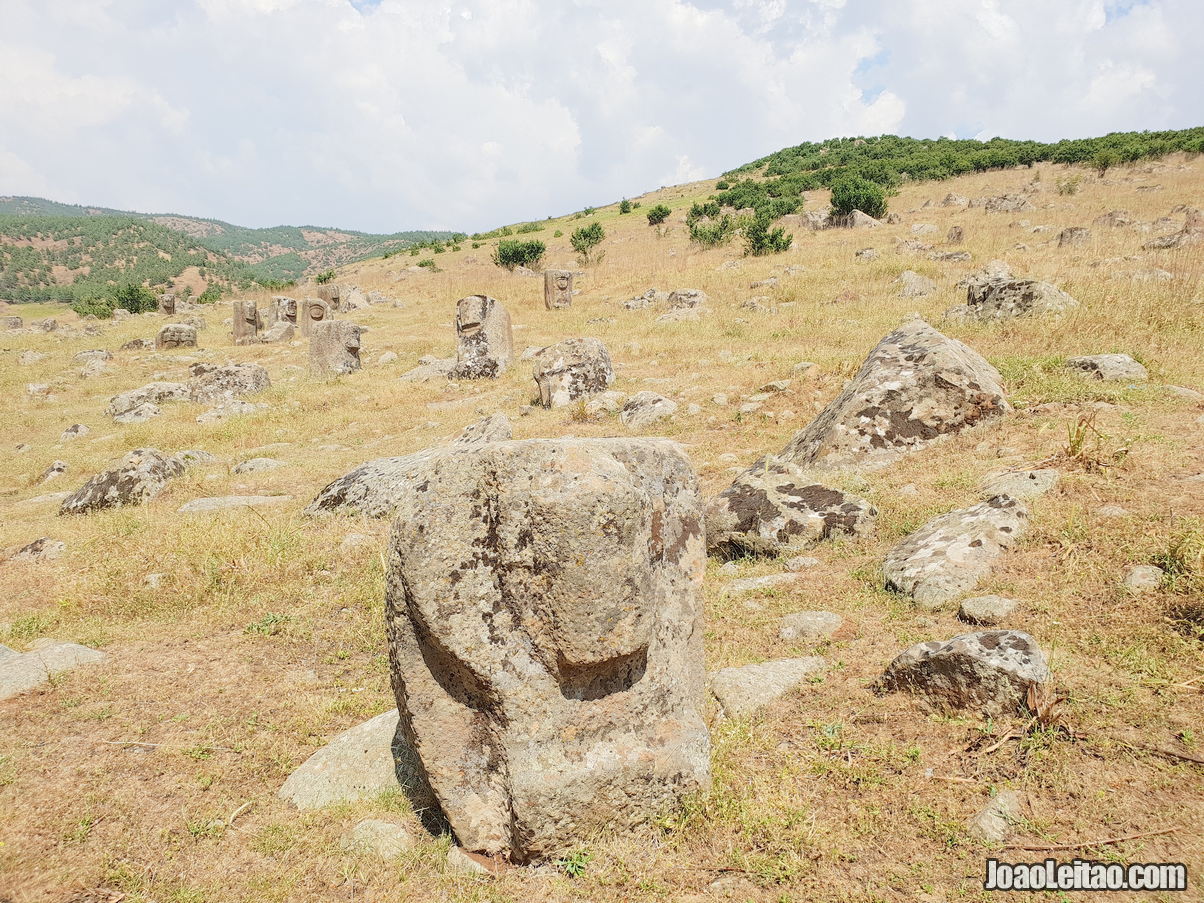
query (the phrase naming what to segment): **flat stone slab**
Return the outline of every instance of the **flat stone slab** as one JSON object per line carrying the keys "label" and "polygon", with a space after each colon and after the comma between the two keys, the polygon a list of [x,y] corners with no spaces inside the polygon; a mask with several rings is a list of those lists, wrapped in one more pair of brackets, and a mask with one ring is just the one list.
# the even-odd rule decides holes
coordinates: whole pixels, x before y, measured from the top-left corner
{"label": "flat stone slab", "polygon": [[781,573],[755,577],[742,578],[730,581],[721,590],[722,596],[734,596],[760,589],[774,587],[794,583],[798,576],[794,573]]}
{"label": "flat stone slab", "polygon": [[996,626],[1004,622],[1015,610],[1018,606],[1018,601],[997,595],[987,595],[964,600],[961,604],[959,610],[959,616],[962,620],[975,624],[986,626]]}
{"label": "flat stone slab", "polygon": [[415,757],[398,733],[399,715],[395,708],[343,732],[311,756],[289,776],[278,792],[279,797],[304,810],[377,797],[385,792],[412,789],[415,785]]}
{"label": "flat stone slab", "polygon": [[843,618],[837,613],[826,611],[806,611],[788,614],[782,619],[779,631],[780,638],[784,640],[812,640],[826,638],[835,633],[843,625]]}
{"label": "flat stone slab", "polygon": [[65,672],[82,665],[100,662],[108,658],[106,653],[73,643],[49,641],[24,654],[8,654],[0,657],[0,700],[7,699],[44,684],[54,675]]}
{"label": "flat stone slab", "polygon": [[741,717],[753,714],[769,705],[808,679],[811,675],[821,673],[826,667],[826,661],[821,657],[803,657],[722,669],[710,674],[710,690],[720,705],[720,718]]}
{"label": "flat stone slab", "polygon": [[342,846],[354,852],[369,853],[388,859],[395,859],[416,846],[416,838],[405,825],[378,819],[364,819],[356,824],[343,839]]}
{"label": "flat stone slab", "polygon": [[241,496],[205,497],[192,500],[186,503],[178,509],[178,513],[199,513],[244,507],[261,507],[279,505],[287,502],[293,498],[289,494],[279,496]]}
{"label": "flat stone slab", "polygon": [[1028,500],[1040,497],[1055,488],[1060,478],[1059,470],[1051,468],[1011,472],[990,476],[981,487],[981,496],[987,498],[1002,495],[1007,495],[1019,499]]}

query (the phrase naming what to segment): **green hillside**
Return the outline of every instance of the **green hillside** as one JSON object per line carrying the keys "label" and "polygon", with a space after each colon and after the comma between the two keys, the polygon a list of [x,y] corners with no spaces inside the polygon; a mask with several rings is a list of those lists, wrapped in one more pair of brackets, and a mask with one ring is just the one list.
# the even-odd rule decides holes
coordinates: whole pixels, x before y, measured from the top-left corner
{"label": "green hillside", "polygon": [[837,138],[817,143],[807,142],[783,149],[731,171],[720,181],[715,199],[721,204],[739,208],[751,207],[774,217],[794,212],[801,206],[800,195],[804,191],[830,187],[843,179],[860,178],[891,189],[906,181],[940,180],[967,173],[1047,162],[1091,165],[1103,171],[1114,165],[1163,156],[1176,151],[1204,152],[1204,127],[1175,131],[1114,133],[1097,138],[1064,140],[1053,143],[995,138],[988,141],[946,139],[918,139],[888,135],[866,138]]}
{"label": "green hillside", "polygon": [[[252,274],[268,280],[291,281],[319,271],[420,244],[453,237],[458,233],[430,230],[414,230],[385,234],[376,234],[314,226],[280,226],[264,228],[249,228],[218,220],[171,214],[147,214],[100,207],[65,204],[37,197],[0,196],[0,217],[10,216],[28,218],[63,217],[106,221],[134,219],[154,224],[180,234],[197,246],[248,264]],[[120,237],[114,236],[115,243],[122,244]]]}

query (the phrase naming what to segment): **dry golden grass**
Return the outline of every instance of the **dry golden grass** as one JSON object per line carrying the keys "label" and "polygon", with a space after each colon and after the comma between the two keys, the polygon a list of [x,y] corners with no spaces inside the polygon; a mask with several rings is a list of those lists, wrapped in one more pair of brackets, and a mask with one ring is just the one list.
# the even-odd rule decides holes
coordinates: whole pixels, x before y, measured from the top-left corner
{"label": "dry golden grass", "polygon": [[[441,272],[410,272],[408,255],[346,267],[339,278],[405,302],[354,314],[366,327],[363,371],[327,382],[307,376],[305,346],[232,348],[222,324],[228,305],[207,310],[200,351],[189,355],[115,351],[128,338],[153,336],[161,318],[138,316],[91,339],[0,334],[6,453],[0,457],[0,547],[16,548],[42,535],[66,540],[69,552],[56,562],[0,565],[0,640],[18,648],[46,634],[105,648],[112,660],[0,705],[0,899],[64,901],[102,888],[129,901],[488,900],[979,900],[985,849],[963,827],[998,787],[1025,791],[1021,844],[1079,843],[1175,826],[1175,833],[1080,851],[1099,859],[1188,862],[1195,890],[1176,899],[1204,899],[1204,770],[1148,747],[1204,756],[1204,655],[1198,638],[1167,620],[1169,610],[1199,605],[1199,583],[1186,578],[1151,596],[1127,596],[1118,586],[1124,567],[1197,547],[1204,507],[1202,406],[1160,390],[1162,383],[1204,388],[1202,251],[1142,252],[1139,231],[1095,227],[1088,247],[1057,249],[1056,232],[1121,207],[1147,223],[1201,197],[1204,162],[1175,159],[1084,177],[1077,195],[1058,195],[1054,166],[906,187],[892,203],[904,223],[871,231],[802,233],[785,255],[743,260],[737,245],[699,253],[685,241],[681,208],[714,188],[710,181],[649,194],[630,216],[602,208],[606,258],[584,274],[572,310],[544,311],[541,280],[497,270],[486,246],[436,256]],[[818,651],[833,664],[827,675],[761,716],[717,729],[714,791],[636,837],[599,836],[581,878],[551,866],[481,880],[444,873],[445,838],[432,838],[401,862],[388,864],[341,850],[338,838],[363,816],[414,818],[396,797],[302,815],[274,798],[283,777],[334,734],[392,706],[381,620],[383,523],[301,517],[302,506],[329,480],[365,460],[440,443],[486,412],[507,411],[519,437],[626,434],[616,418],[578,423],[566,409],[518,415],[535,391],[524,363],[491,384],[402,384],[395,378],[425,354],[452,354],[455,299],[479,291],[501,298],[514,316],[517,348],[588,334],[608,343],[623,393],[650,388],[683,402],[676,420],[659,431],[685,444],[708,493],[722,488],[733,470],[779,448],[833,396],[875,342],[913,309],[933,321],[962,298],[953,283],[993,257],[1067,288],[1083,305],[1064,319],[946,328],[999,366],[1018,409],[1014,415],[849,483],[881,509],[877,537],[816,548],[821,563],[789,586],[752,597],[720,598],[718,577],[707,588],[707,655],[710,668]],[[1037,728],[987,751],[1023,724],[926,717],[906,697],[875,698],[867,688],[894,654],[911,643],[966,631],[953,612],[921,613],[881,589],[876,569],[887,547],[929,516],[972,501],[985,474],[1060,455],[1070,423],[1097,401],[1104,457],[1125,446],[1125,460],[1102,470],[1065,460],[1059,489],[1033,506],[1034,530],[981,588],[1023,601],[1015,622],[1052,654],[1065,729]],[[146,425],[116,426],[102,413],[108,397],[203,360],[258,360],[271,371],[270,411],[212,426],[197,425],[198,405],[171,405]],[[146,507],[61,519],[45,493],[73,489],[111,459],[139,446],[207,449],[219,462],[194,468]],[[1105,351],[1129,352],[1151,370],[1148,387],[1103,386],[1063,375],[1063,357]],[[656,326],[657,310],[623,311],[621,302],[652,287],[705,289],[715,310],[700,322]],[[939,263],[894,247],[916,222],[965,228],[971,264]],[[1039,172],[1038,210],[1018,215],[919,206],[952,191],[972,197],[1020,190]],[[818,647],[779,640],[776,621],[788,612],[822,607],[843,614],[846,628]],[[279,508],[185,517],[176,508],[197,495],[290,493]],[[575,266],[567,234],[590,219],[547,221],[548,266]],[[739,397],[783,376],[795,380],[762,414],[736,416]],[[116,352],[112,371],[84,381],[70,355],[97,346]],[[891,281],[907,268],[936,279],[938,293],[902,300]],[[659,239],[642,212],[658,200],[675,207],[672,230]],[[288,466],[235,476],[232,465],[265,454]],[[739,307],[750,295],[794,304],[766,314]],[[91,426],[91,435],[60,446],[59,433],[75,421]],[[71,472],[42,487],[34,480],[56,458]],[[62,308],[37,305],[13,312],[74,321]],[[25,383],[53,383],[54,401],[30,399]],[[347,532],[370,533],[377,542],[342,550]],[[774,561],[748,561],[741,576],[774,572]],[[1171,272],[1170,282],[1133,279],[1154,266]],[[39,364],[16,364],[25,348],[49,353]],[[866,245],[882,252],[872,263],[853,258]],[[1117,519],[1097,513],[1107,503],[1129,510]],[[792,371],[804,359],[820,365],[813,376]],[[1005,850],[1013,862],[1045,855]],[[774,274],[777,288],[748,288]],[[1017,220],[1052,228],[1034,235]]]}

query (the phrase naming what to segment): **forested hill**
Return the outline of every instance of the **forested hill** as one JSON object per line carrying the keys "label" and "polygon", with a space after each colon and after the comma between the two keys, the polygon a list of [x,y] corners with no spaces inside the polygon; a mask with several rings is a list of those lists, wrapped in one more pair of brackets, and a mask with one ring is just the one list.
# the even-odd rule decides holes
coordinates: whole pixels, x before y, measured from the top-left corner
{"label": "forested hill", "polygon": [[[456,233],[441,231],[417,230],[385,234],[375,234],[316,226],[281,226],[265,228],[248,228],[217,220],[171,214],[147,214],[91,206],[71,205],[34,197],[0,197],[0,216],[6,227],[0,231],[0,244],[10,244],[6,237],[19,219],[39,220],[49,217],[65,218],[80,223],[86,219],[101,220],[88,227],[88,239],[94,242],[100,235],[97,229],[108,223],[118,229],[108,243],[118,245],[122,242],[121,232],[131,219],[151,223],[178,235],[170,243],[177,244],[181,236],[194,246],[247,265],[247,274],[271,281],[294,280],[311,273],[419,244],[451,237]],[[45,222],[45,226],[60,235],[66,224]],[[162,234],[147,232],[143,237]]]}
{"label": "forested hill", "polygon": [[843,179],[863,179],[891,190],[906,181],[940,180],[967,173],[1047,162],[1091,165],[1104,172],[1112,166],[1182,151],[1194,153],[1204,152],[1204,126],[1176,131],[1114,133],[1094,138],[1061,140],[1053,143],[995,138],[986,141],[947,139],[919,139],[889,135],[864,138],[836,138],[817,143],[807,142],[778,151],[728,172],[719,183],[718,203],[738,208],[753,207],[775,217],[798,210],[801,192],[831,186]]}

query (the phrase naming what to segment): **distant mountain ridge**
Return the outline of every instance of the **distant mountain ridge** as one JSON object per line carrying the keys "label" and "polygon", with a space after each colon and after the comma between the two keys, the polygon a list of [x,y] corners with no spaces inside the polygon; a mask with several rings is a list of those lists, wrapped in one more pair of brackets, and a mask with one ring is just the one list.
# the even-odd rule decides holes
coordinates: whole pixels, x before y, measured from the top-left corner
{"label": "distant mountain ridge", "polygon": [[[112,225],[114,236],[104,244],[122,246],[130,220],[139,220],[178,234],[198,252],[213,252],[209,263],[229,270],[230,280],[251,279],[276,282],[297,280],[303,276],[426,242],[445,240],[459,233],[437,230],[409,230],[384,235],[309,225],[250,228],[214,219],[176,214],[149,214],[90,205],[66,204],[38,197],[0,195],[0,296],[21,286],[28,289],[19,300],[38,300],[54,294],[53,288],[73,284],[89,264],[84,255],[77,260],[57,263],[32,259],[47,241],[60,243],[75,237],[67,234],[74,226],[81,234],[88,233],[90,246],[101,240],[104,224]],[[152,241],[165,234],[157,232],[139,235],[139,241]],[[12,247],[24,247],[20,261],[13,261]],[[200,264],[196,253],[188,257],[189,267]],[[138,266],[128,267],[131,279],[139,275]],[[29,272],[36,272],[36,290],[30,285]],[[181,251],[178,240],[169,238],[166,242]],[[15,276],[10,270],[19,263],[21,274]],[[37,226],[44,226],[44,237],[39,240]],[[164,266],[156,264],[156,275],[161,277]],[[77,293],[61,292],[64,300]]]}

